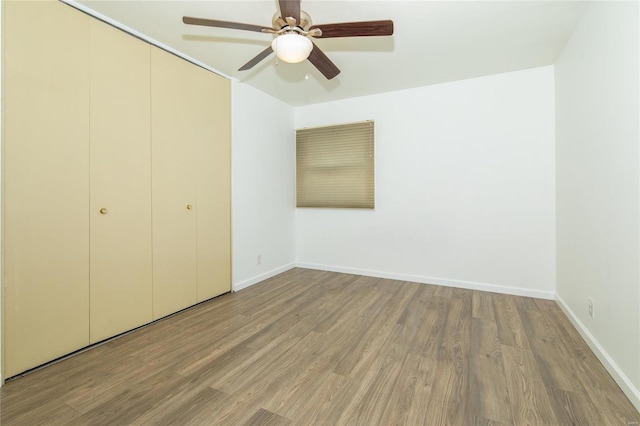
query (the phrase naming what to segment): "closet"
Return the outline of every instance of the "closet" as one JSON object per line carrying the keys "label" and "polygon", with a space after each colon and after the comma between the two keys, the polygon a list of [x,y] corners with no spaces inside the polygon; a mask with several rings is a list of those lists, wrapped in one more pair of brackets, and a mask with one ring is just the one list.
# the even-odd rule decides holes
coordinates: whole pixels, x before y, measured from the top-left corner
{"label": "closet", "polygon": [[150,45],[92,18],[90,29],[90,184],[90,344],[151,321],[152,316],[151,162],[150,103]]}
{"label": "closet", "polygon": [[230,291],[230,81],[161,50],[59,2],[4,2],[3,19],[3,250],[3,378],[10,377],[51,360],[221,294]]}
{"label": "closet", "polygon": [[8,377],[80,348],[89,344],[89,32],[90,19],[83,14],[53,2],[10,2],[3,2],[3,177],[3,377]]}
{"label": "closet", "polygon": [[[153,183],[153,246],[154,318],[158,318],[227,291],[230,278],[230,210],[228,202],[220,202],[230,199],[230,144],[223,141],[229,140],[230,105],[229,90],[212,79],[208,71],[196,67],[160,49],[152,48],[151,54],[152,66],[151,83]],[[211,158],[228,160],[211,163]]]}

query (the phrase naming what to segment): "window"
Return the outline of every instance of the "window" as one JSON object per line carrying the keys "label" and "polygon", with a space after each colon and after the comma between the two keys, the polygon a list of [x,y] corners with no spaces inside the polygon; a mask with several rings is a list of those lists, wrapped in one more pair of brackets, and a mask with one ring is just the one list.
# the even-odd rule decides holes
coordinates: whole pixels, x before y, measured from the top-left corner
{"label": "window", "polygon": [[354,208],[374,209],[374,121],[367,121],[323,127],[299,129],[296,133],[297,179],[297,207]]}

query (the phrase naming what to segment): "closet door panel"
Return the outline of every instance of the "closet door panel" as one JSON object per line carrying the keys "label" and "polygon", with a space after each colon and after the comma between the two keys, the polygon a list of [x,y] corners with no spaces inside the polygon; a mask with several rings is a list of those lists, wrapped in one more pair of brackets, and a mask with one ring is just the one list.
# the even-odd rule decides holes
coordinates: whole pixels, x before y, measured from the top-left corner
{"label": "closet door panel", "polygon": [[3,67],[4,89],[3,191],[4,203],[4,292],[3,325],[4,377],[9,377],[89,344],[89,17],[59,2],[3,2]]}
{"label": "closet door panel", "polygon": [[194,118],[197,114],[197,103],[193,101],[200,95],[201,88],[193,77],[194,65],[152,46],[151,50],[152,166],[153,278],[153,317],[159,318],[194,304],[197,300],[196,279],[196,190],[196,144]]}
{"label": "closet door panel", "polygon": [[205,70],[199,70],[199,84],[202,88],[202,95],[198,98],[197,171],[197,192],[198,200],[197,223],[197,251],[198,261],[197,268],[198,302],[231,291],[231,191],[230,112],[230,81]]}
{"label": "closet door panel", "polygon": [[151,157],[150,134],[150,46],[98,20],[91,20],[91,138],[90,265],[90,341],[94,343],[152,321]]}

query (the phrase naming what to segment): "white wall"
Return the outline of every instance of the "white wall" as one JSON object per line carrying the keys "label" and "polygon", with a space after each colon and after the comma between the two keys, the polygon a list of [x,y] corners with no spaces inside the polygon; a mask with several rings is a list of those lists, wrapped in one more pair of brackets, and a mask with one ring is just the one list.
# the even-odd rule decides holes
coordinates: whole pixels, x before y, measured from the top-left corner
{"label": "white wall", "polygon": [[[232,88],[232,193],[233,289],[238,290],[293,267],[295,261],[294,230],[295,182],[295,145],[294,112],[292,107],[243,83],[234,82]],[[257,255],[262,257],[261,265],[257,264]]]}
{"label": "white wall", "polygon": [[296,209],[296,233],[297,263],[302,266],[548,298],[553,298],[555,287],[554,88],[552,66],[408,90],[296,108],[296,128],[373,119],[376,133],[376,207],[374,211],[362,210]]}
{"label": "white wall", "polygon": [[[557,292],[559,301],[635,405],[640,409],[640,234],[640,172],[639,31],[638,3],[593,2],[588,8],[556,64],[557,182]],[[588,297],[594,298],[595,318],[588,317]]]}

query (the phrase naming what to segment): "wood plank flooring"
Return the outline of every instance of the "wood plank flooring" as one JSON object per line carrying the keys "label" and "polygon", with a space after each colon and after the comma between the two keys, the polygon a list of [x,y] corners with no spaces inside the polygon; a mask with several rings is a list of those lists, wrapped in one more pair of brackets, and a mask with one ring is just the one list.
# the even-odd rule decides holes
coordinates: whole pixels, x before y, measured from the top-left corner
{"label": "wood plank flooring", "polygon": [[0,391],[0,425],[58,424],[63,425],[377,425],[626,425],[640,423],[640,416],[555,303],[551,301],[296,268],[240,292],[215,299],[5,384]]}

